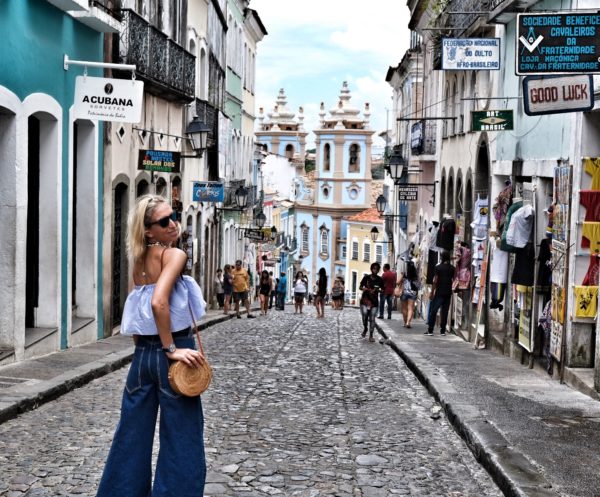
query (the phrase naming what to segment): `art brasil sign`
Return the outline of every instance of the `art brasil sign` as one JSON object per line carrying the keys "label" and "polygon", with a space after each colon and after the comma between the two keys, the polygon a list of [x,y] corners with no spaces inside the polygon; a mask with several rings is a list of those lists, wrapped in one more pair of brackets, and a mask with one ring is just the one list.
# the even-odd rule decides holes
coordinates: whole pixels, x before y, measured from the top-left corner
{"label": "art brasil sign", "polygon": [[516,61],[516,75],[540,74],[600,73],[600,14],[596,12],[577,12],[542,13],[534,14],[517,14]]}
{"label": "art brasil sign", "polygon": [[488,111],[472,111],[472,127],[471,131],[498,131],[513,130],[513,110],[490,110]]}

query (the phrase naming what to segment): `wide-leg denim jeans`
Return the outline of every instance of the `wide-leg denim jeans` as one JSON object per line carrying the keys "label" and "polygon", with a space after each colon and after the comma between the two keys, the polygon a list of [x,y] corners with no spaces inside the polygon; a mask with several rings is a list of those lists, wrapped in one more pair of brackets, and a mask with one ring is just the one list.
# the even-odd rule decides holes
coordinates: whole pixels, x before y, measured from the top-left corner
{"label": "wide-leg denim jeans", "polygon": [[[98,497],[203,497],[206,472],[203,433],[203,415],[201,397],[183,397],[171,389],[168,380],[169,361],[162,349],[161,341],[157,336],[147,337],[140,336],[136,346],[133,360],[128,374],[122,401],[121,414],[97,494]],[[159,437],[160,446],[153,486],[151,465],[153,441],[159,406],[160,410]],[[193,335],[174,337],[177,348],[195,348]]]}

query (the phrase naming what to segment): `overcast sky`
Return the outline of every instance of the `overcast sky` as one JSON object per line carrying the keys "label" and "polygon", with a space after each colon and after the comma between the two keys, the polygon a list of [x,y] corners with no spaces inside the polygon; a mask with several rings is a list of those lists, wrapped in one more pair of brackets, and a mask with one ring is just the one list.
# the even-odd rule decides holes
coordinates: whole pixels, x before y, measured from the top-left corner
{"label": "overcast sky", "polygon": [[[405,0],[306,0],[299,2],[284,0],[251,0],[249,7],[257,11],[269,34],[258,44],[256,82],[256,112],[260,106],[267,112],[272,110],[280,88],[285,89],[290,109],[297,113],[299,105],[304,107],[306,128],[310,132],[318,121],[319,104],[323,100],[327,111],[335,106],[343,81],[348,81],[352,97],[351,103],[362,111],[366,101],[371,105],[371,127],[378,133],[386,129],[386,109],[390,109],[391,120],[392,89],[385,80],[388,67],[398,65],[409,44],[409,32],[407,27],[409,15]],[[312,132],[307,138],[312,148],[314,140]],[[383,147],[383,141],[377,137],[373,143]]]}

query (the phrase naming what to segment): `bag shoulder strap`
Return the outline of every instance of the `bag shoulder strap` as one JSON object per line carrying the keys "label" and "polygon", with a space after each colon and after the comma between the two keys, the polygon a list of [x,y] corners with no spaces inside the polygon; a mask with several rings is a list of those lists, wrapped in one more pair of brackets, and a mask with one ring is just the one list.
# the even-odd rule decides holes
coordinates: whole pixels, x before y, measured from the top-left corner
{"label": "bag shoulder strap", "polygon": [[[195,318],[192,308],[191,304],[188,299],[188,306],[192,320],[194,329],[195,331],[199,349],[203,356],[204,356],[204,350],[202,340],[201,341],[200,329]],[[182,280],[183,280],[183,276],[180,276]]]}

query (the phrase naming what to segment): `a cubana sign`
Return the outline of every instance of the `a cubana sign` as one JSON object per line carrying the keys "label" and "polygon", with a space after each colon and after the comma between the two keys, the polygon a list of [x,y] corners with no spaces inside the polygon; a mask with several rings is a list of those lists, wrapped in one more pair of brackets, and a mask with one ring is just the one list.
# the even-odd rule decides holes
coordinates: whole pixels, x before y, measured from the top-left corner
{"label": "a cubana sign", "polygon": [[472,131],[498,131],[513,130],[513,110],[489,110],[487,111],[472,111]]}
{"label": "a cubana sign", "polygon": [[516,54],[516,75],[548,74],[593,73],[600,73],[600,12],[583,12],[573,12],[518,14],[517,19]]}

